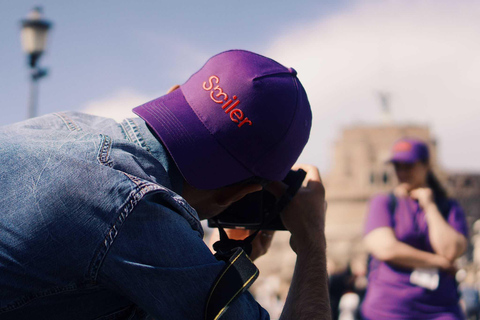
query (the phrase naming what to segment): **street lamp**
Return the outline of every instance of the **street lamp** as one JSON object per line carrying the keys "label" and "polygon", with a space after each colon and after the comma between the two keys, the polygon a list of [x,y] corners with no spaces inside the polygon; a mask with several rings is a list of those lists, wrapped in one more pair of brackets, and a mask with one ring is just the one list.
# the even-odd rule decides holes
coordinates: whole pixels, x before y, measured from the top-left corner
{"label": "street lamp", "polygon": [[38,67],[37,64],[46,47],[47,37],[48,31],[52,25],[50,22],[42,18],[42,7],[35,7],[29,14],[27,18],[21,21],[21,39],[23,50],[27,53],[28,63],[30,70],[31,81],[30,84],[30,94],[28,110],[28,118],[36,117],[36,107],[38,91],[38,80],[47,75],[47,69]]}

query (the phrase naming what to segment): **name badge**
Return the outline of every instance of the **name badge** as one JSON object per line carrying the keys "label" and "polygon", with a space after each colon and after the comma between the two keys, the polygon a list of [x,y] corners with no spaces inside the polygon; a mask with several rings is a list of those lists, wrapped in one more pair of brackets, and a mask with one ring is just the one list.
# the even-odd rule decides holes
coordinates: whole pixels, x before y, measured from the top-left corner
{"label": "name badge", "polygon": [[439,268],[415,268],[413,272],[411,273],[410,278],[410,283],[433,291],[437,289],[439,284]]}

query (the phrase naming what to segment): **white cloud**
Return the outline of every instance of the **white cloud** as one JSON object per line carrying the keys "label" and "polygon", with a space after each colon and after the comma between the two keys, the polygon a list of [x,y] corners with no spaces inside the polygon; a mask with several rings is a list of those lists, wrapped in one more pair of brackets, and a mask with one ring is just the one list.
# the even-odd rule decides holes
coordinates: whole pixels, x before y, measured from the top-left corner
{"label": "white cloud", "polygon": [[394,119],[399,122],[429,123],[440,144],[440,157],[444,166],[450,169],[480,169],[480,149],[474,147],[480,139],[480,76],[480,2],[435,0],[425,1],[359,1],[348,9],[308,25],[300,25],[274,40],[267,54],[284,64],[295,68],[308,93],[314,114],[314,126],[311,138],[301,160],[317,164],[322,169],[327,169],[331,156],[331,146],[343,126],[357,122],[379,122],[381,118],[380,105],[376,92],[381,89],[391,93]]}
{"label": "white cloud", "polygon": [[162,71],[163,77],[167,78],[176,83],[183,83],[207,61],[209,54],[200,46],[193,41],[171,32],[147,31],[143,31],[137,33],[137,38],[141,41],[144,53],[148,52],[152,60],[162,61],[158,58],[164,56],[174,57],[174,64],[166,67],[162,64]]}
{"label": "white cloud", "polygon": [[131,111],[134,107],[138,106],[155,98],[138,92],[129,88],[124,88],[106,97],[86,103],[81,109],[82,112],[100,116],[112,118],[119,121],[129,117],[135,117],[136,115]]}

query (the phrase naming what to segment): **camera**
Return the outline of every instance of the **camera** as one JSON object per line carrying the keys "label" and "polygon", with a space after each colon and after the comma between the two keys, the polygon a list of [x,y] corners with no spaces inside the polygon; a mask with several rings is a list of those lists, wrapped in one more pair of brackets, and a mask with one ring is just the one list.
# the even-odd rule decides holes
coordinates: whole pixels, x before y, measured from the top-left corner
{"label": "camera", "polygon": [[208,220],[208,227],[218,227],[234,229],[271,230],[286,230],[280,217],[280,214],[297,192],[301,186],[305,178],[306,172],[301,169],[295,171],[291,169],[281,184],[277,183],[276,188],[273,187],[274,182],[268,184],[260,191],[249,194],[239,201],[234,203],[221,213],[215,217]]}

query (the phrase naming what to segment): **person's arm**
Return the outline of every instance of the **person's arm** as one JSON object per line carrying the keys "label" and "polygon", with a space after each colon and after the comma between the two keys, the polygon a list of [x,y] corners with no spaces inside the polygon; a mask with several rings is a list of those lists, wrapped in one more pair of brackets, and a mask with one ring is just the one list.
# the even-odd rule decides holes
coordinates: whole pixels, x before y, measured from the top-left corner
{"label": "person's arm", "polygon": [[417,249],[396,239],[393,229],[389,227],[380,227],[369,232],[364,238],[364,242],[368,251],[378,260],[387,262],[400,267],[409,268],[428,268],[433,267],[447,270],[452,267],[450,261],[441,255],[428,252]]}
{"label": "person's arm", "polygon": [[328,283],[326,267],[326,245],[324,229],[326,205],[325,200],[325,191],[317,168],[304,165],[300,167],[307,172],[304,184],[282,215],[283,224],[292,233],[290,243],[292,248],[297,254],[297,260],[290,288],[280,320],[331,319],[331,315],[328,291]]}
{"label": "person's arm", "polygon": [[[194,217],[190,221],[186,212],[182,215],[179,208],[169,206],[159,194],[147,194],[136,206],[122,225],[118,234],[106,253],[98,272],[97,282],[106,288],[125,297],[155,319],[179,319],[186,320],[203,319],[210,291],[219,275],[224,271],[225,262],[216,260],[201,238],[200,228],[193,225]],[[248,291],[240,295],[230,306],[220,319],[231,320],[260,319],[265,320],[269,318],[268,313],[256,301]]]}
{"label": "person's arm", "polygon": [[432,189],[427,188],[419,188],[411,192],[411,197],[418,200],[420,205],[425,212],[425,214],[428,226],[429,239],[433,249],[436,253],[441,255],[450,261],[453,261],[464,253],[467,247],[467,240],[465,236],[454,229],[443,217],[434,201]]}

